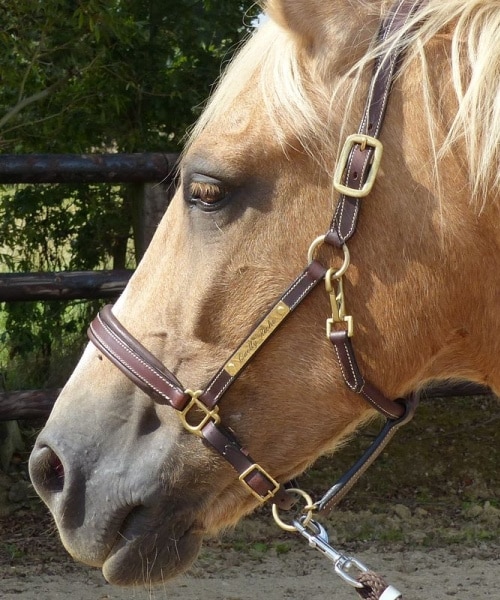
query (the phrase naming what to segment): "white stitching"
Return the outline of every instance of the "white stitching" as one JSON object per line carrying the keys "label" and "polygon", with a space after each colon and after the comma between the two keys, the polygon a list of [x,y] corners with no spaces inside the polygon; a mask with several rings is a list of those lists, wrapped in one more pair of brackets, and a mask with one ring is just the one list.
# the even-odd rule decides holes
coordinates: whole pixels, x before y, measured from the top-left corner
{"label": "white stitching", "polygon": [[[215,396],[215,401],[217,402],[221,396],[225,393],[226,390],[234,380],[236,378],[230,375],[230,378],[219,392]],[[211,391],[211,390],[222,374],[226,372],[224,369],[220,369],[218,373],[214,376],[208,387],[206,389],[206,393]]]}
{"label": "white stitching", "polygon": [[344,346],[351,370],[351,375],[354,382],[352,384],[345,369],[343,362],[341,358],[336,344],[334,344],[334,348],[337,355],[337,358],[346,384],[351,390],[355,392],[359,384],[358,378],[356,376],[348,349],[346,344],[344,341]]}
{"label": "white stitching", "polygon": [[[308,275],[308,271],[306,269],[297,280],[295,280],[285,293],[281,297],[279,301],[283,301],[288,296],[297,288]],[[304,290],[303,292],[296,300],[293,304],[289,305],[290,311],[293,311],[302,300],[317,283],[318,279],[311,282]],[[232,376],[215,396],[216,402],[224,394],[227,388],[231,385],[235,378]],[[222,374],[227,371],[221,369],[214,377],[206,389],[206,392],[210,392]],[[238,347],[232,355],[236,353],[241,346],[245,343],[248,338],[246,338]]]}
{"label": "white stitching", "polygon": [[[182,391],[174,385],[160,373],[143,360],[127,345],[121,340],[107,324],[103,322],[100,315],[98,315],[99,322],[107,332],[129,355],[145,367],[150,372],[161,381],[169,386],[174,391]],[[172,399],[164,392],[163,392],[155,386],[146,378],[140,374],[119,355],[117,354],[115,350],[105,343],[102,337],[98,335],[94,328],[92,328],[93,333],[100,342],[118,361],[138,378],[149,386],[167,400],[171,403]]]}
{"label": "white stitching", "polygon": [[[296,307],[317,283],[320,280],[315,280],[310,282],[303,292],[292,305],[291,304],[289,309],[294,310]],[[283,298],[289,295],[303,280],[307,278],[308,274],[306,270],[299,278],[287,291],[283,296]]]}
{"label": "white stitching", "polygon": [[390,413],[385,409],[372,397],[366,392],[363,387],[360,393],[374,406],[383,414],[387,417],[390,418],[394,418],[394,415]]}

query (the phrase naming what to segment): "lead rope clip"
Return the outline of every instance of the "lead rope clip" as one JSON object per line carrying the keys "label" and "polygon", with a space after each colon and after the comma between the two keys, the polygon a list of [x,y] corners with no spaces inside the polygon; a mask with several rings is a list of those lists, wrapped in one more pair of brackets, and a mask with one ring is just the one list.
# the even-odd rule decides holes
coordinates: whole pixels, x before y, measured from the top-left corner
{"label": "lead rope clip", "polygon": [[[345,582],[354,587],[360,597],[366,600],[402,600],[402,595],[397,589],[389,585],[377,574],[370,570],[360,561],[354,557],[339,552],[330,545],[327,531],[321,524],[312,518],[315,506],[309,494],[298,488],[290,488],[288,492],[302,497],[305,503],[302,516],[287,523],[281,519],[277,504],[272,504],[272,513],[275,521],[280,528],[289,532],[299,532],[307,541],[309,546],[318,550],[333,563],[335,573]],[[353,577],[348,571],[353,567],[359,571],[358,578]]]}
{"label": "lead rope clip", "polygon": [[[354,587],[361,597],[368,600],[397,600],[402,598],[402,594],[393,586],[387,585],[381,577],[369,570],[367,566],[356,558],[339,552],[330,545],[326,529],[319,522],[310,519],[306,527],[304,524],[307,517],[302,517],[298,520],[293,520],[293,527],[307,540],[310,546],[318,550],[334,564],[334,572],[345,582]],[[352,567],[356,568],[360,573],[356,579],[348,572]]]}
{"label": "lead rope clip", "polygon": [[310,547],[317,549],[333,563],[335,573],[351,586],[357,588],[362,588],[365,586],[352,576],[348,572],[351,567],[355,567],[363,573],[370,570],[361,562],[353,557],[345,555],[333,548],[329,543],[328,535],[326,530],[321,524],[314,520],[310,520],[306,528],[304,524],[304,516],[298,520],[294,520],[293,525],[298,533],[300,533],[308,542]]}

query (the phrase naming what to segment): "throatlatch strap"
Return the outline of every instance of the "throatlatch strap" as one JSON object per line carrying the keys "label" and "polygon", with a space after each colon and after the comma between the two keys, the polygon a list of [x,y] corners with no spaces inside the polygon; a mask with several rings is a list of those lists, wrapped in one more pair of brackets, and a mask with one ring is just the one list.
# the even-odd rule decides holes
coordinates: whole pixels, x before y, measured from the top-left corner
{"label": "throatlatch strap", "polygon": [[332,331],[329,338],[334,347],[344,380],[349,389],[363,396],[367,402],[371,404],[375,409],[389,419],[397,420],[405,414],[405,410],[402,405],[387,398],[376,386],[365,380],[359,368],[351,341],[346,330],[339,331]]}

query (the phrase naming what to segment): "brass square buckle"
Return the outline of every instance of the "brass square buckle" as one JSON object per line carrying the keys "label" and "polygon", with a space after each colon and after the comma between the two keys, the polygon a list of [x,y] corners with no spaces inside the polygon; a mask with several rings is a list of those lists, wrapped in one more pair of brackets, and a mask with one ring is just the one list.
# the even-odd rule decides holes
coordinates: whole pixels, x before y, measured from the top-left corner
{"label": "brass square buckle", "polygon": [[[265,471],[259,464],[255,463],[249,467],[243,472],[239,475],[239,479],[244,486],[261,502],[265,502],[272,498],[279,490],[280,484]],[[246,478],[254,472],[258,472],[268,480],[274,487],[264,496],[261,495],[256,491],[247,483]]]}
{"label": "brass square buckle", "polygon": [[[217,405],[212,409],[209,408],[199,400],[199,396],[204,392],[201,390],[194,391],[188,389],[184,391],[192,398],[179,414],[179,417],[184,428],[191,433],[202,437],[201,431],[208,422],[212,421],[216,424],[220,423],[220,418],[218,414],[219,408]],[[196,425],[191,425],[187,420],[188,413],[194,408],[200,410],[203,414],[201,421]]]}
{"label": "brass square buckle", "polygon": [[[359,198],[367,196],[371,191],[377,175],[381,160],[383,149],[382,143],[374,137],[363,134],[351,134],[346,140],[336,167],[333,183],[334,187],[339,193],[352,197]],[[374,149],[373,159],[369,169],[368,177],[363,185],[360,189],[353,188],[342,184],[342,180],[347,167],[347,162],[349,158],[351,151],[355,145],[360,145],[363,150],[368,146]]]}

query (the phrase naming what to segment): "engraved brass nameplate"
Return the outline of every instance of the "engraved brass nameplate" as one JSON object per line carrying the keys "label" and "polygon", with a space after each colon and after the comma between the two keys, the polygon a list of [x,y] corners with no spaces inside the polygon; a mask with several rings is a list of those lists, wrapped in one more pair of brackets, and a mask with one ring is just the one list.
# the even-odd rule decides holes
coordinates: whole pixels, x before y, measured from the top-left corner
{"label": "engraved brass nameplate", "polygon": [[268,314],[251,335],[238,349],[225,364],[223,368],[229,375],[234,376],[240,371],[275,330],[281,322],[290,312],[290,308],[281,300]]}

